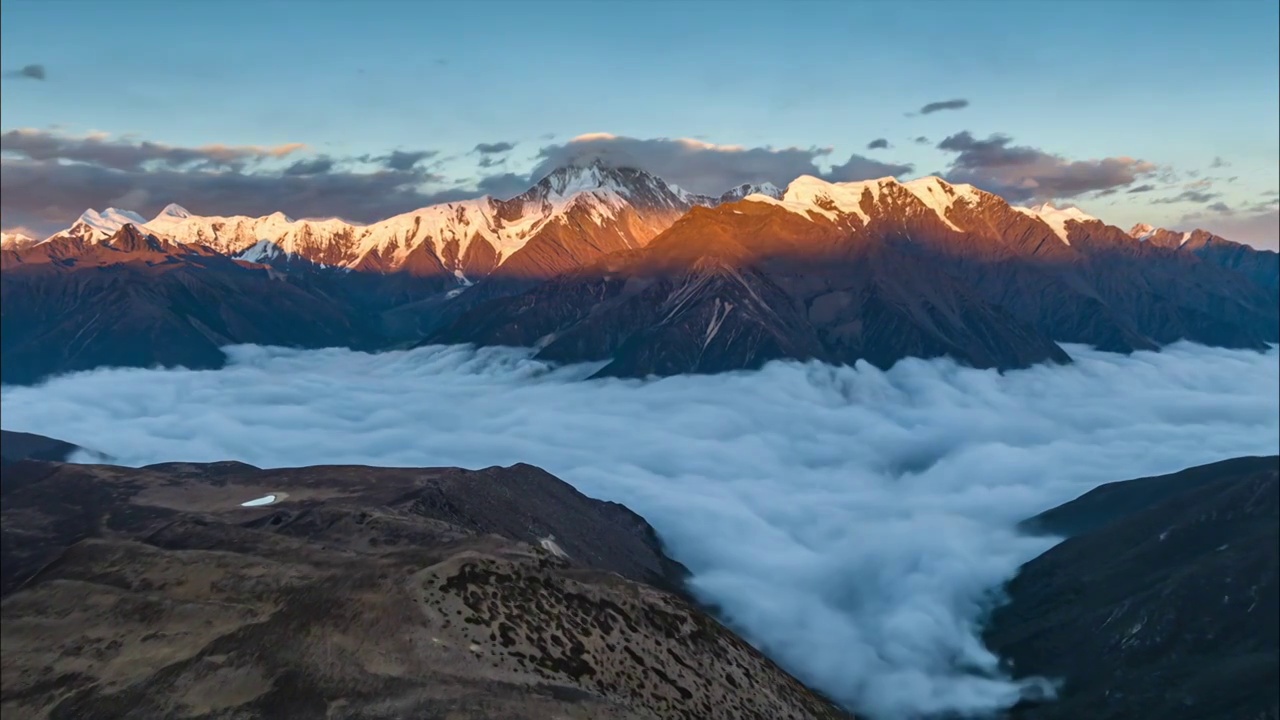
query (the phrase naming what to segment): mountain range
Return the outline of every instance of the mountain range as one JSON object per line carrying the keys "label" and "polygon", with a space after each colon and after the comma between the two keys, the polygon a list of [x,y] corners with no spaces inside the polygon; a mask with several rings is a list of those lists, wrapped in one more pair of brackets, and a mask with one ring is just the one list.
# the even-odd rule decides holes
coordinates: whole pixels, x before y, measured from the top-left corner
{"label": "mountain range", "polygon": [[936,178],[835,183],[804,175],[785,187],[742,185],[717,196],[695,195],[641,170],[594,163],[558,169],[510,200],[487,197],[432,206],[364,226],[339,220],[293,220],[280,213],[258,218],[199,216],[172,204],[150,220],[125,210],[88,211],[72,226],[42,241],[6,235],[0,257],[3,300],[2,380],[25,384],[58,373],[111,365],[217,367],[225,361],[221,346],[238,343],[373,350],[459,342],[532,347],[547,361],[602,363],[600,374],[632,377],[751,368],[781,357],[888,366],[903,358],[948,356],[972,366],[1004,369],[1071,360],[1059,343],[1085,343],[1118,353],[1153,348],[1183,339],[1211,345],[1260,349],[1280,340],[1280,257],[1200,230],[1183,234],[1140,224],[1127,233],[1072,208],[1014,207],[996,195]]}

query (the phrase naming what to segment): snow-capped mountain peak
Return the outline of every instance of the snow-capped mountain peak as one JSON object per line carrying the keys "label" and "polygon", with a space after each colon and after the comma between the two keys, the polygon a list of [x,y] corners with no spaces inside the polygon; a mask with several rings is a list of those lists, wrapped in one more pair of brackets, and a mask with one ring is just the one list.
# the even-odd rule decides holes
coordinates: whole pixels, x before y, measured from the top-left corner
{"label": "snow-capped mountain peak", "polygon": [[185,219],[194,216],[186,208],[174,203],[170,203],[163,208],[155,217],[151,222],[154,223],[162,223]]}
{"label": "snow-capped mountain peak", "polygon": [[783,194],[782,190],[770,182],[765,182],[757,184],[744,183],[723,193],[718,200],[722,203],[731,202],[743,199],[752,195],[761,195],[777,199],[781,198]]}
{"label": "snow-capped mountain peak", "polygon": [[606,190],[616,192],[622,195],[629,195],[631,190],[622,172],[607,166],[598,160],[588,164],[567,166],[556,169],[538,182],[537,187],[545,188],[551,196],[561,199],[570,197],[578,193],[599,190]]}
{"label": "snow-capped mountain peak", "polygon": [[1069,239],[1068,222],[1077,222],[1081,223],[1098,221],[1098,219],[1085,213],[1077,207],[1059,208],[1054,207],[1049,201],[1040,205],[1029,207],[1021,207],[1015,206],[1014,210],[1032,217],[1038,218],[1050,226],[1058,237],[1066,244],[1070,244]]}
{"label": "snow-capped mountain peak", "polygon": [[864,208],[864,200],[869,196],[872,208],[887,202],[891,208],[912,197],[953,230],[960,230],[948,217],[948,212],[958,201],[976,206],[982,198],[983,193],[970,185],[952,185],[940,178],[931,176],[903,182],[893,177],[884,177],[870,180],[847,182],[832,182],[810,175],[803,175],[789,184],[776,201],[763,194],[748,196],[751,200],[777,203],[803,215],[817,214],[833,220],[848,216],[859,217],[864,224],[871,220],[871,216]]}
{"label": "snow-capped mountain peak", "polygon": [[135,212],[113,208],[108,208],[100,212],[90,209],[85,211],[78,219],[76,224],[82,224],[97,234],[111,235],[127,224],[133,224],[140,227],[145,227],[147,220]]}
{"label": "snow-capped mountain peak", "polygon": [[237,254],[233,257],[250,262],[261,263],[265,263],[285,255],[284,251],[275,243],[269,240],[259,240],[258,242]]}
{"label": "snow-capped mountain peak", "polygon": [[1129,231],[1129,235],[1135,239],[1141,241],[1147,239],[1158,230],[1154,226],[1146,223],[1140,223],[1133,226]]}
{"label": "snow-capped mountain peak", "polygon": [[791,182],[778,199],[761,193],[749,195],[746,199],[759,202],[775,203],[801,215],[817,214],[835,220],[844,214],[860,217],[864,223],[868,218],[861,208],[862,195],[867,189],[887,181],[897,182],[891,178],[853,183],[834,183],[812,175],[801,175]]}
{"label": "snow-capped mountain peak", "polygon": [[37,240],[21,233],[0,233],[0,249],[7,250],[20,250],[30,246],[36,244]]}
{"label": "snow-capped mountain peak", "polygon": [[692,195],[670,185],[660,178],[645,171],[633,168],[615,167],[597,159],[589,163],[571,165],[554,170],[526,192],[515,197],[512,201],[535,202],[549,202],[554,209],[561,209],[584,200],[606,214],[614,213],[625,204],[649,209],[684,210],[695,204],[711,204],[708,199]]}
{"label": "snow-capped mountain peak", "polygon": [[1144,223],[1140,223],[1131,228],[1128,234],[1137,241],[1143,243],[1151,243],[1160,247],[1177,248],[1186,244],[1198,235],[1204,238],[1211,238],[1212,234],[1204,230],[1182,231],[1174,231]]}

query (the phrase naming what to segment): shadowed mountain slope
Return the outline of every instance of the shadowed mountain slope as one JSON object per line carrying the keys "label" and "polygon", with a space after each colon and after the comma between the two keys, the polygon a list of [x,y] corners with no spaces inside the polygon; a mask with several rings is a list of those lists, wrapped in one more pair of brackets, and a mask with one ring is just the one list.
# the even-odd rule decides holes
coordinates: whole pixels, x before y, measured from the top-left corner
{"label": "shadowed mountain slope", "polygon": [[1008,661],[1017,676],[1046,676],[1063,681],[1059,700],[1017,708],[1012,717],[1024,720],[1161,718],[1169,720],[1271,720],[1280,716],[1280,546],[1280,456],[1229,460],[1164,476],[1109,484],[1033,519],[1031,527],[1072,534],[1069,539],[1024,566],[1007,588],[1011,602],[994,613],[986,633],[987,644]]}

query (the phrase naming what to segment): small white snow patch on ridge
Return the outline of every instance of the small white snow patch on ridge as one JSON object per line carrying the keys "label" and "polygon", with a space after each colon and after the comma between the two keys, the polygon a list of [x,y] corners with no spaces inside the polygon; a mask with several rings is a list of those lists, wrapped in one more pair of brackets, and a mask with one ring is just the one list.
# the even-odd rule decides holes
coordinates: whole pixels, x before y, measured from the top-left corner
{"label": "small white snow patch on ridge", "polygon": [[1048,202],[1031,208],[1014,206],[1013,209],[1026,215],[1037,218],[1045,222],[1065,244],[1069,245],[1067,225],[1068,221],[1085,222],[1098,220],[1075,207],[1065,208],[1055,208]]}
{"label": "small white snow patch on ridge", "polygon": [[241,507],[256,507],[265,506],[273,504],[277,501],[277,495],[273,494],[268,494],[268,495],[241,503]]}
{"label": "small white snow patch on ridge", "polygon": [[262,263],[281,256],[283,252],[280,247],[270,240],[260,240],[252,246],[239,253],[238,258],[249,262]]}
{"label": "small white snow patch on ridge", "polygon": [[963,231],[947,217],[947,213],[958,200],[975,207],[979,204],[981,197],[978,190],[971,185],[966,184],[952,185],[935,176],[928,176],[901,184],[943,221],[950,228],[957,231]]}
{"label": "small white snow patch on ridge", "polygon": [[553,535],[539,540],[539,544],[541,547],[557,557],[568,559],[569,556],[556,542]]}

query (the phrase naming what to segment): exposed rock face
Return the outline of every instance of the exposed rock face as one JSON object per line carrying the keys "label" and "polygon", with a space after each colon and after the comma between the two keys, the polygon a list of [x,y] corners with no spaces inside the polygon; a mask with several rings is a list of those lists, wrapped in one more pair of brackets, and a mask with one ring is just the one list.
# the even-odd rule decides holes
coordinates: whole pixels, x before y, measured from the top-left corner
{"label": "exposed rock face", "polygon": [[1007,588],[1012,602],[995,613],[985,636],[990,647],[1007,659],[1018,676],[1045,676],[1065,680],[1058,701],[1018,708],[1012,716],[1029,720],[1156,717],[1171,720],[1269,720],[1280,717],[1280,584],[1280,456],[1230,460],[1169,475],[1106,485],[1028,522],[1030,528],[1073,536],[1025,566]]}
{"label": "exposed rock face", "polygon": [[[846,718],[682,596],[683,568],[663,555],[651,527],[622,506],[592,500],[530,465],[481,470],[338,467],[261,470],[237,463],[168,464],[139,469],[24,462],[3,469],[3,708],[6,717],[91,718],[141,717],[248,718],[646,718]],[[241,503],[272,495],[275,504],[244,508]]]}

